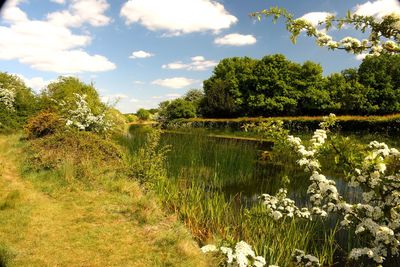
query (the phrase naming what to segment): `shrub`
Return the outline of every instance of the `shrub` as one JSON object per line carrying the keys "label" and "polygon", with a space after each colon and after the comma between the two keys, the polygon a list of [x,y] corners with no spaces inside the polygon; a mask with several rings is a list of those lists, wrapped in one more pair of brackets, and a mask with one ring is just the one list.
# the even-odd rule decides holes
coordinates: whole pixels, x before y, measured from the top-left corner
{"label": "shrub", "polygon": [[149,120],[151,116],[151,113],[149,111],[142,108],[138,110],[136,114],[136,115],[139,119],[140,120]]}
{"label": "shrub", "polygon": [[32,140],[27,148],[28,155],[27,162],[29,167],[37,170],[46,169],[54,169],[61,168],[66,161],[78,169],[84,167],[89,163],[98,170],[111,165],[115,171],[124,164],[123,157],[123,152],[120,147],[113,143],[112,141],[106,140],[99,136],[90,132],[72,131],[65,131],[63,132],[57,132],[39,139]]}
{"label": "shrub", "polygon": [[25,128],[24,128],[27,134],[29,139],[35,138],[39,138],[43,137],[47,135],[53,134],[64,126],[63,122],[57,113],[49,111],[43,111],[33,117],[29,118]]}

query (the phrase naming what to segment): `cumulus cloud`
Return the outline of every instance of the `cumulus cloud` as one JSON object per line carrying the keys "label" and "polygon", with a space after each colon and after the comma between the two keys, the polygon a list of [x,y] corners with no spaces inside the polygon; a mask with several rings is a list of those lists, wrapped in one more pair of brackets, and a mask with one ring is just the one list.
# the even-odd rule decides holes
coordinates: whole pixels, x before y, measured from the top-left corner
{"label": "cumulus cloud", "polygon": [[211,68],[216,66],[218,63],[214,61],[210,60],[204,60],[206,59],[202,56],[196,56],[191,58],[191,62],[187,63],[183,63],[182,61],[177,61],[167,64],[162,65],[162,68],[165,69],[179,70],[180,69],[198,71],[203,71]]}
{"label": "cumulus cloud", "polygon": [[386,15],[394,13],[400,14],[400,2],[397,0],[378,0],[374,1],[367,1],[366,3],[357,5],[354,9],[354,13],[358,15],[371,16],[373,16],[377,18],[381,18]]}
{"label": "cumulus cloud", "polygon": [[138,80],[133,81],[134,85],[135,84],[141,85],[146,83],[145,82]]}
{"label": "cumulus cloud", "polygon": [[165,31],[171,35],[177,35],[195,32],[211,31],[216,32],[229,28],[232,24],[236,23],[238,19],[225,10],[224,6],[218,2],[213,0],[171,0],[167,1],[163,0],[129,0],[122,7],[120,14],[125,20],[127,24],[139,23],[148,29],[154,31],[160,30]]}
{"label": "cumulus cloud", "polygon": [[128,57],[132,59],[142,58],[146,58],[154,56],[154,54],[147,52],[146,52],[142,50],[138,50],[140,51],[136,51],[132,52],[131,56]]}
{"label": "cumulus cloud", "polygon": [[160,79],[154,80],[152,83],[152,84],[170,88],[177,89],[183,88],[197,82],[196,80],[191,79],[183,77],[173,77],[175,78]]}
{"label": "cumulus cloud", "polygon": [[121,100],[129,98],[128,97],[128,96],[124,94],[112,94],[110,95],[105,95],[101,97],[101,101],[104,103],[117,102]]}
{"label": "cumulus cloud", "polygon": [[253,35],[244,35],[236,33],[232,33],[234,34],[230,34],[220,37],[216,38],[214,41],[215,44],[221,45],[238,46],[242,46],[255,44],[257,40],[256,39]]}
{"label": "cumulus cloud", "polygon": [[181,94],[173,93],[172,94],[168,94],[161,96],[153,96],[150,98],[154,99],[158,99],[160,101],[168,100],[172,100],[178,98],[182,96]]}
{"label": "cumulus cloud", "polygon": [[50,83],[54,81],[52,80],[46,80],[41,77],[36,77],[28,78],[20,74],[16,74],[17,76],[21,78],[28,87],[33,89],[34,91],[38,93],[39,92],[46,87]]}
{"label": "cumulus cloud", "polygon": [[65,0],[49,0],[52,2],[60,4],[64,4],[65,2]]}
{"label": "cumulus cloud", "polygon": [[311,12],[305,14],[301,17],[298,19],[303,19],[307,21],[313,25],[314,27],[318,26],[319,22],[324,22],[328,16],[336,15],[334,13],[324,12]]}
{"label": "cumulus cloud", "polygon": [[365,57],[369,54],[367,53],[363,53],[355,55],[355,57],[356,59],[361,61],[361,60],[365,59]]}
{"label": "cumulus cloud", "polygon": [[110,7],[106,0],[73,0],[68,10],[65,10],[48,14],[47,17],[51,23],[68,27],[80,27],[82,24],[87,23],[95,27],[107,25],[112,20],[103,13]]}
{"label": "cumulus cloud", "polygon": [[30,66],[35,69],[45,71],[55,72],[65,74],[71,73],[88,72],[108,71],[116,68],[115,64],[109,61],[106,57],[99,55],[91,55],[84,51],[82,48],[90,44],[92,38],[87,34],[75,34],[65,25],[49,20],[30,20],[25,13],[18,6],[19,1],[14,0],[7,3],[4,11],[4,19],[10,26],[0,26],[0,60],[18,60],[22,63]]}

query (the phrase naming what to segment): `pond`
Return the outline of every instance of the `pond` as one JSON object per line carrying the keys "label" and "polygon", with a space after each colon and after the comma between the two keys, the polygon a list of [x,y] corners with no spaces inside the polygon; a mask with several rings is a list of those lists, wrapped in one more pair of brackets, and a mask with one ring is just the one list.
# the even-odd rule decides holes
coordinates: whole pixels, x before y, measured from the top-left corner
{"label": "pond", "polygon": [[[167,162],[168,178],[178,180],[188,180],[200,184],[204,184],[205,188],[211,191],[218,190],[232,196],[240,195],[242,201],[247,202],[258,201],[257,197],[263,193],[274,194],[282,187],[287,186],[291,197],[298,203],[305,203],[307,198],[306,192],[308,185],[309,174],[296,164],[297,157],[293,151],[272,151],[273,143],[268,141],[260,141],[260,139],[245,133],[241,132],[225,132],[202,129],[192,129],[184,131],[165,131],[161,138],[161,146],[170,146],[170,151],[167,156]],[[143,145],[146,134],[149,129],[145,126],[134,126],[130,128],[131,138],[130,148],[133,152]],[[361,134],[351,137],[366,143],[376,139],[377,135]],[[398,139],[390,136],[380,136],[379,139],[391,145],[397,145]],[[347,191],[342,180],[337,180],[339,189],[350,196],[355,192]],[[307,140],[311,137],[311,133],[300,134],[303,140]],[[328,166],[324,173],[331,173]]]}
{"label": "pond", "polygon": [[[210,235],[229,240],[247,240],[252,244],[258,253],[269,259],[271,264],[278,263],[282,266],[288,266],[293,247],[319,254],[326,265],[344,266],[346,261],[344,255],[354,247],[358,247],[359,240],[347,231],[336,229],[337,218],[309,223],[289,222],[278,225],[265,217],[265,211],[260,203],[259,196],[264,193],[275,194],[279,188],[288,187],[289,196],[300,206],[308,204],[307,188],[309,184],[309,174],[296,164],[297,156],[291,149],[278,149],[270,142],[245,133],[225,132],[218,132],[202,129],[191,129],[183,131],[164,131],[161,136],[160,145],[170,147],[166,162],[169,184],[163,184],[159,192],[164,203],[179,215],[200,243],[210,239]],[[133,154],[144,145],[145,137],[151,128],[133,125],[125,143]],[[334,177],[340,177],[329,162],[323,165],[323,173],[336,180],[338,189],[346,198],[357,199],[360,193],[346,187],[346,183]],[[373,140],[383,141],[398,148],[398,138],[393,136],[359,135],[348,135],[354,140],[365,144]],[[299,133],[303,140],[309,140],[311,133]],[[398,266],[398,259],[394,259],[394,266]],[[242,138],[231,138],[236,135]],[[323,246],[320,239],[325,240]]]}

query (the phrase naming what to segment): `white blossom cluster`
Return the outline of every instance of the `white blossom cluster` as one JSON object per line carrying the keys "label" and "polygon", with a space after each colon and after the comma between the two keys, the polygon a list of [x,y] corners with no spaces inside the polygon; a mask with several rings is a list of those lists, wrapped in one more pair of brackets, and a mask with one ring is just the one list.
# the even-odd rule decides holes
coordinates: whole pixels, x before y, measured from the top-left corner
{"label": "white blossom cluster", "polygon": [[295,202],[291,199],[286,197],[287,195],[287,189],[280,189],[278,193],[274,196],[267,194],[263,194],[261,197],[265,206],[266,206],[268,214],[275,220],[279,220],[285,216],[292,218],[293,217],[297,217],[309,219],[311,214],[309,210],[306,208],[299,209],[295,204]]}
{"label": "white blossom cluster", "polygon": [[[304,19],[297,19],[296,22],[303,25],[303,28],[308,32],[313,34],[316,38],[316,43],[318,46],[325,47],[332,50],[337,49],[342,49],[348,52],[356,54],[360,54],[368,50],[370,55],[379,55],[383,52],[394,53],[400,53],[400,45],[399,43],[389,39],[387,40],[376,40],[364,39],[360,40],[356,38],[352,37],[346,37],[338,41],[334,41],[332,37],[326,33],[326,29],[319,30],[318,28],[314,26],[308,21]],[[398,21],[393,25],[391,25],[391,28],[399,30],[400,21]],[[400,19],[397,14],[390,14],[396,19]],[[400,38],[398,36],[394,38]]]}
{"label": "white blossom cluster", "polygon": [[[243,241],[241,241],[236,244],[234,249],[228,247],[222,246],[218,248],[214,245],[207,245],[202,247],[201,249],[203,253],[214,252],[218,252],[223,254],[226,258],[226,266],[233,267],[233,266],[244,267],[250,266],[255,267],[261,267],[266,266],[266,260],[261,256],[256,256],[255,252],[252,249],[250,245]],[[279,266],[273,265],[269,265],[269,267],[277,267]]]}
{"label": "white blossom cluster", "polygon": [[15,92],[11,90],[6,89],[2,87],[1,88],[1,83],[0,85],[0,103],[4,105],[9,111],[14,111],[15,109],[14,105],[15,101]]}
{"label": "white blossom cluster", "polygon": [[393,170],[387,175],[387,162],[400,161],[400,152],[394,148],[389,148],[386,144],[374,141],[369,144],[369,153],[362,162],[361,169],[355,168],[349,182],[349,186],[358,188],[362,193],[363,203],[348,203],[338,192],[335,181],[326,178],[320,171],[320,165],[317,158],[319,149],[327,138],[326,127],[330,125],[329,120],[334,119],[332,114],[326,122],[321,123],[322,129],[316,130],[311,140],[311,145],[306,148],[300,139],[292,136],[288,137],[289,142],[302,157],[297,163],[305,167],[305,171],[311,171],[310,182],[307,192],[310,196],[310,201],[313,207],[300,209],[295,205],[293,200],[286,198],[286,190],[282,188],[276,196],[263,195],[268,214],[277,220],[286,217],[297,217],[311,219],[313,214],[325,217],[331,212],[335,212],[342,216],[341,226],[352,226],[355,230],[355,234],[364,236],[363,240],[368,240],[365,248],[356,248],[351,251],[349,257],[356,260],[363,255],[380,265],[389,255],[398,255],[400,247],[400,172]]}
{"label": "white blossom cluster", "polygon": [[310,254],[307,254],[306,256],[305,252],[297,249],[296,248],[292,255],[292,257],[295,263],[299,265],[308,267],[308,266],[312,267],[316,267],[320,266],[320,263],[318,259],[314,256]]}
{"label": "white blossom cluster", "polygon": [[86,100],[86,95],[75,94],[77,99],[75,103],[76,103],[76,109],[70,110],[67,111],[66,126],[74,127],[80,130],[98,132],[105,132],[109,130],[112,126],[110,122],[105,118],[105,112],[98,115],[94,115],[88,104]]}

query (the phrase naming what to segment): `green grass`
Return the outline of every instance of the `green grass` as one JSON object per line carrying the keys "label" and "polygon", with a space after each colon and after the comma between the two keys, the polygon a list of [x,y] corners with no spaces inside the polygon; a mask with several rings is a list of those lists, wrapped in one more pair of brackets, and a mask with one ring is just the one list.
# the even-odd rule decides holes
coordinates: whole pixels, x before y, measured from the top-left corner
{"label": "green grass", "polygon": [[[266,257],[269,264],[290,265],[293,248],[298,248],[317,255],[323,263],[334,263],[335,240],[327,238],[335,234],[330,231],[330,225],[320,226],[325,222],[311,222],[289,221],[282,223],[276,223],[265,215],[266,211],[255,196],[264,193],[274,193],[284,185],[283,176],[289,176],[294,179],[291,184],[293,196],[300,200],[305,198],[307,176],[294,163],[295,157],[288,157],[288,151],[282,151],[272,157],[286,156],[273,163],[268,163],[259,159],[260,145],[256,142],[247,142],[242,140],[210,138],[197,130],[187,134],[178,134],[166,133],[162,134],[160,146],[171,145],[171,150],[166,157],[166,165],[167,179],[159,179],[152,187],[166,208],[176,213],[197,239],[200,244],[226,242],[231,245],[240,240],[244,240],[253,246],[258,253]],[[145,143],[144,139],[148,130],[134,128],[131,132],[131,136],[122,141],[132,152],[133,157],[137,157],[136,151]],[[320,238],[326,238],[331,240],[322,246],[314,242]],[[304,188],[304,192],[299,194],[295,189]],[[291,164],[292,168],[283,168],[285,164]]]}
{"label": "green grass", "polygon": [[174,215],[165,215],[151,194],[144,194],[138,183],[115,171],[92,170],[92,175],[98,175],[94,180],[81,180],[79,175],[67,161],[57,169],[31,171],[22,165],[26,143],[19,141],[19,136],[13,136],[0,136],[0,165],[2,169],[0,180],[0,203],[7,208],[0,209],[0,263],[9,266],[210,266],[211,264],[200,252],[198,247],[182,224],[178,223]]}
{"label": "green grass", "polygon": [[[341,265],[346,261],[343,255],[357,245],[358,240],[346,231],[337,229],[335,219],[325,221],[303,222],[296,220],[277,223],[265,216],[265,211],[256,196],[262,193],[274,194],[277,190],[285,185],[284,177],[290,178],[289,189],[289,196],[302,206],[307,204],[307,191],[309,175],[296,164],[297,156],[291,151],[280,147],[264,155],[259,152],[264,148],[258,142],[232,138],[210,138],[208,134],[216,132],[203,129],[185,129],[183,133],[164,132],[159,146],[170,145],[171,150],[166,159],[167,179],[160,179],[154,188],[166,208],[176,213],[191,231],[200,244],[224,242],[234,243],[242,239],[249,243],[272,264],[283,266],[290,266],[290,256],[294,248],[301,249],[318,257],[322,263],[329,265],[339,261]],[[131,131],[131,135],[119,141],[127,147],[135,158],[137,150],[145,144],[145,136],[151,129],[134,127]],[[395,138],[378,135],[356,135],[352,134],[348,142],[355,144],[365,144],[374,139],[396,143]],[[328,155],[328,160],[322,162],[324,171],[333,176],[338,175],[332,165],[334,155]],[[348,190],[339,182],[340,189],[344,194]],[[304,140],[308,140],[311,134],[301,134]]]}

